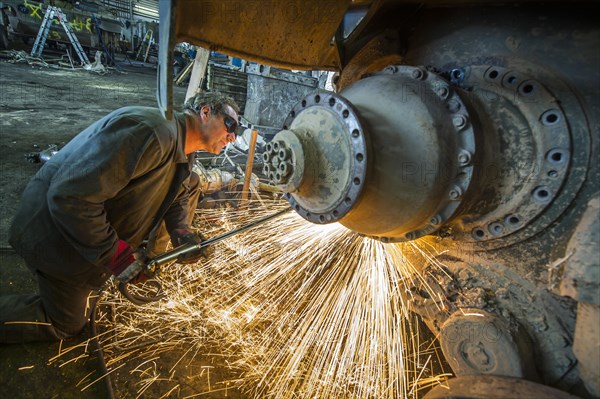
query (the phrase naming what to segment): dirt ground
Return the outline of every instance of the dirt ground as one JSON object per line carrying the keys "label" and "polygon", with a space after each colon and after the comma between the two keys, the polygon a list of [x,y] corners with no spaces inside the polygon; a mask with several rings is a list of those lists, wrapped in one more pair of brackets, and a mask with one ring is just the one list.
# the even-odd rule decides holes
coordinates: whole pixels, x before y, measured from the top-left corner
{"label": "dirt ground", "polygon": [[[128,105],[155,106],[156,70],[148,65],[122,64],[123,71],[100,75],[81,70],[33,67],[23,63],[8,63],[7,52],[0,59],[0,295],[33,292],[36,286],[35,281],[22,260],[11,249],[7,241],[8,228],[19,203],[21,194],[28,181],[40,167],[40,163],[29,163],[24,155],[45,150],[51,145],[61,147],[80,131],[97,119],[117,108]],[[100,398],[109,396],[102,381],[81,390],[100,375],[96,356],[84,356],[79,360],[66,362],[79,354],[53,360],[61,349],[59,342],[14,345],[0,345],[0,385],[3,397],[26,398]],[[116,398],[136,398],[141,387],[128,382],[128,373],[122,369],[113,374]],[[186,384],[177,394],[193,395],[205,390],[204,381],[194,385]],[[201,395],[202,398],[241,397],[233,388],[227,391]],[[182,104],[186,87],[175,87],[175,104]],[[162,355],[166,367],[180,357],[174,353]],[[62,349],[82,341],[87,337],[83,337],[63,344]],[[188,373],[196,373],[203,365],[189,365]],[[153,394],[146,393],[143,397],[153,398]],[[84,353],[82,348],[73,352]]]}

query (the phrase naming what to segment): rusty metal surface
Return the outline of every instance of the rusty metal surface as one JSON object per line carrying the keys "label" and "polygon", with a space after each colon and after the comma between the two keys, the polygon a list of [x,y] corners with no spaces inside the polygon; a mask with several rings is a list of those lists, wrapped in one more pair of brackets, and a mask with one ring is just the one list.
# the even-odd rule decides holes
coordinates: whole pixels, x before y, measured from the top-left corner
{"label": "rusty metal surface", "polygon": [[[534,223],[535,219],[558,199],[567,177],[573,185],[582,183],[582,177],[577,178],[569,167],[571,162],[571,136],[568,121],[558,101],[544,86],[542,82],[517,70],[485,65],[453,69],[451,73],[466,75],[459,85],[468,90],[469,99],[479,110],[481,128],[480,147],[483,153],[479,158],[481,165],[477,179],[478,200],[464,213],[455,228],[464,232],[463,240],[487,241],[505,237],[524,228],[531,236],[552,222],[551,218]],[[563,209],[570,201],[558,202]],[[507,245],[511,240],[504,240],[502,244]]]}
{"label": "rusty metal surface", "polygon": [[[472,159],[483,167],[482,174],[474,175],[470,191],[457,211],[456,223],[443,225],[431,239],[441,254],[437,259],[444,264],[444,276],[432,276],[444,308],[433,309],[431,298],[420,297],[421,287],[415,287],[414,308],[436,334],[450,314],[465,308],[476,308],[518,323],[531,338],[535,353],[535,368],[544,384],[584,396],[582,377],[576,366],[578,360],[573,351],[573,338],[577,313],[577,300],[557,294],[561,276],[555,272],[572,264],[598,266],[598,252],[582,250],[589,243],[573,234],[598,228],[598,220],[590,221],[584,213],[587,203],[598,197],[600,178],[599,162],[600,102],[598,79],[600,31],[587,3],[545,2],[486,3],[489,7],[466,2],[425,1],[419,8],[405,1],[384,1],[373,2],[363,22],[346,40],[338,36],[339,66],[347,66],[338,82],[345,92],[390,59],[401,59],[403,65],[419,66],[451,83],[451,89],[460,92],[476,129],[477,152]],[[487,387],[487,391],[477,391],[478,397],[492,397],[496,386],[507,397],[519,393],[545,394],[549,397],[569,397],[563,393],[537,386],[520,390],[523,380],[511,380],[508,390],[485,378],[477,377],[468,384]],[[391,142],[399,141],[397,127],[406,121],[389,126],[385,117],[369,118],[387,139],[373,145],[373,156],[384,157]],[[370,219],[387,223],[389,212],[401,212],[403,190],[381,184],[391,192],[382,214]],[[300,53],[312,47],[310,26],[304,26],[302,34],[308,39],[281,43]],[[274,59],[270,37],[267,45],[248,50],[258,59]],[[394,178],[400,172],[392,156],[382,180]],[[396,101],[395,113],[406,112],[406,101]],[[583,271],[585,279],[597,285],[599,279],[588,271]],[[494,179],[485,177],[503,170],[507,171]],[[578,258],[568,258],[573,248],[578,250]],[[368,108],[382,101],[374,96]],[[427,163],[432,159],[427,151],[422,157]],[[446,195],[448,186],[433,196]],[[383,84],[379,93],[390,89]],[[272,33],[281,32],[277,24]],[[589,327],[590,320],[580,320]],[[370,220],[367,213],[360,218]],[[540,96],[527,97],[533,92]]]}
{"label": "rusty metal surface", "polygon": [[489,399],[524,398],[567,399],[577,399],[577,397],[555,389],[539,384],[522,379],[516,378],[496,376],[465,376],[449,380],[445,385],[434,388],[429,393],[425,395],[424,399],[462,399],[466,398]]}
{"label": "rusty metal surface", "polygon": [[599,257],[600,245],[600,198],[596,197],[589,202],[579,224],[570,239],[566,251],[566,256],[553,264],[551,277],[560,276],[560,283],[559,287],[561,295],[568,296],[576,300],[600,306],[600,261]]}
{"label": "rusty metal surface", "polygon": [[451,315],[442,327],[440,334],[440,344],[445,357],[457,376],[480,374],[489,374],[523,378],[535,380],[535,368],[533,364],[533,347],[530,339],[525,331],[516,324],[505,318],[477,308],[463,308]]}
{"label": "rusty metal surface", "polygon": [[200,0],[198,1],[177,1],[176,26],[175,34],[178,41],[186,41],[216,51],[222,52],[248,60],[291,69],[335,69],[341,67],[336,46],[331,44],[333,38],[343,16],[351,2],[350,0],[291,0],[282,2]]}
{"label": "rusty metal surface", "polygon": [[[302,77],[304,79],[287,79],[283,76],[279,77],[274,73],[270,73],[265,76],[249,72],[247,76],[248,83],[247,88],[246,106],[243,113],[245,118],[255,124],[270,126],[281,128],[285,119],[288,114],[290,109],[304,97],[316,90],[318,81],[314,78]],[[272,67],[269,71],[277,72]]]}

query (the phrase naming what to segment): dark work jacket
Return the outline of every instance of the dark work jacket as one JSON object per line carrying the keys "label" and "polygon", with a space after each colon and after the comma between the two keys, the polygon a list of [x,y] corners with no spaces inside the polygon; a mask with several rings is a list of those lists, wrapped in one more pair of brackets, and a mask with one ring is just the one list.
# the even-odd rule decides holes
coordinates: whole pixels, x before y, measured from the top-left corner
{"label": "dark work jacket", "polygon": [[110,275],[107,266],[115,253],[119,239],[126,241],[135,250],[157,224],[164,218],[168,230],[187,227],[188,203],[188,192],[185,182],[190,172],[190,161],[184,152],[185,138],[185,122],[182,114],[177,114],[172,121],[165,120],[159,110],[146,107],[124,107],[109,114],[81,132],[44,164],[27,186],[9,233],[9,242],[25,259],[29,267],[63,280],[94,287],[104,282]]}

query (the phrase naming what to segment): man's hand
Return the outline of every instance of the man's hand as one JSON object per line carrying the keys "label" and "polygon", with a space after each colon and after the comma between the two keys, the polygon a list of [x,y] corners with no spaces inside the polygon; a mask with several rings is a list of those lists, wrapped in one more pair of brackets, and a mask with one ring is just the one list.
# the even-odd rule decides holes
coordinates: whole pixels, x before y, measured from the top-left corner
{"label": "man's hand", "polygon": [[[172,231],[170,235],[173,246],[175,248],[185,244],[198,244],[205,240],[204,239],[201,234],[196,234],[189,230],[185,229],[177,229]],[[205,248],[195,250],[183,255],[180,255],[177,262],[186,264],[191,263],[196,263],[202,257],[207,259],[210,254],[206,246]]]}
{"label": "man's hand", "polygon": [[119,240],[118,248],[108,267],[118,281],[125,283],[130,283],[135,284],[143,282],[149,277],[145,272],[147,257],[143,251],[133,251],[132,249],[125,241]]}

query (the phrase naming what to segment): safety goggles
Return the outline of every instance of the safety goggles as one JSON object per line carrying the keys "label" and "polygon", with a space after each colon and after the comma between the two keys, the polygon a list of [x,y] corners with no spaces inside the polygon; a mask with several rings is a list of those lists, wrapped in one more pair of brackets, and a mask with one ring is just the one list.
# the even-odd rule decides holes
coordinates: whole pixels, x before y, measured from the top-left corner
{"label": "safety goggles", "polygon": [[224,122],[226,129],[227,132],[236,136],[237,136],[238,124],[236,120],[227,114],[223,112],[220,113],[224,116]]}

